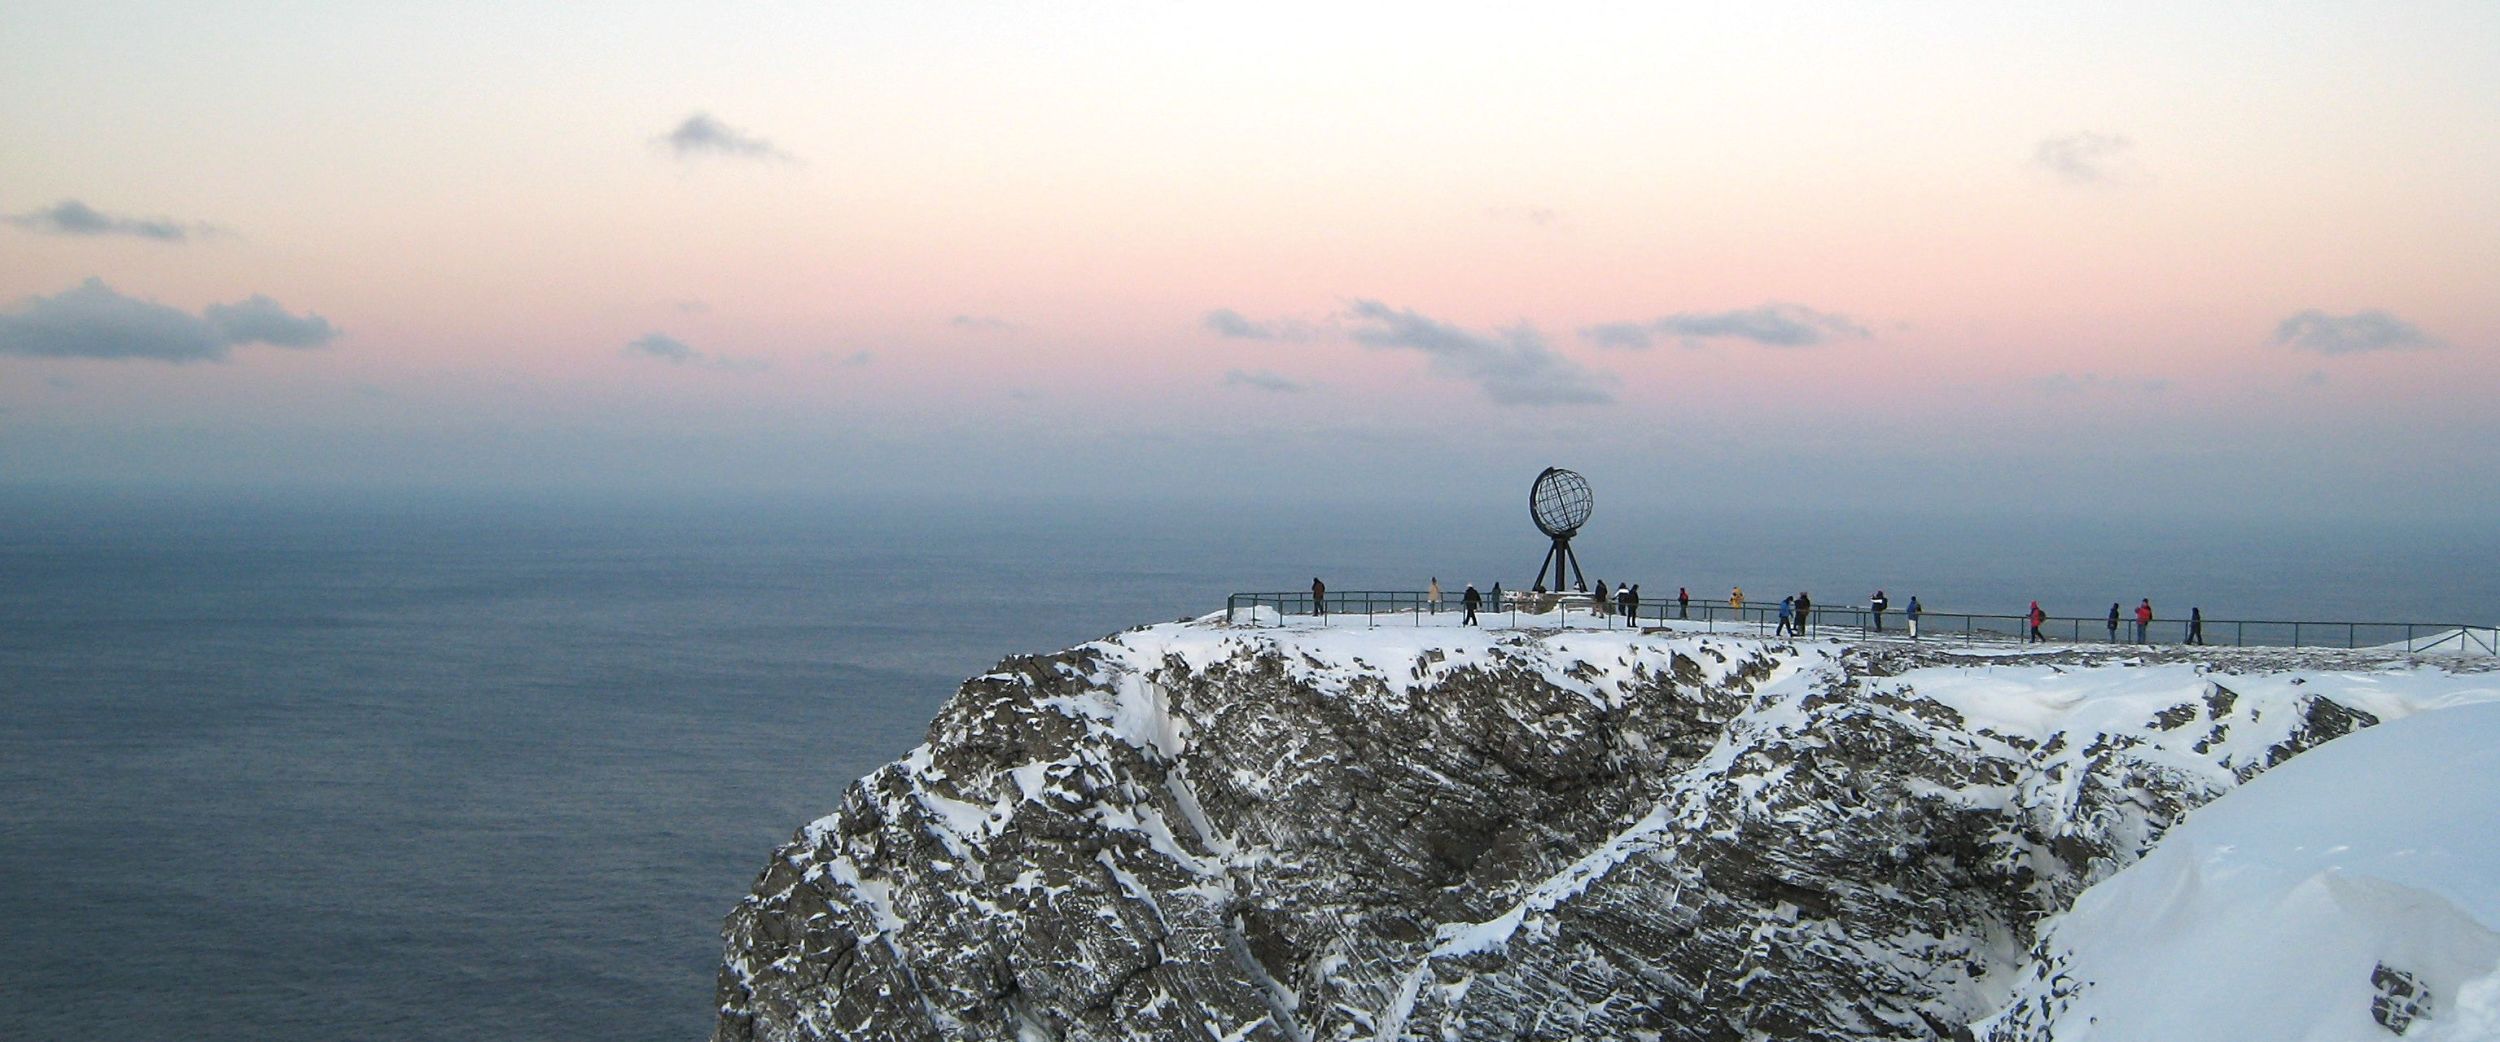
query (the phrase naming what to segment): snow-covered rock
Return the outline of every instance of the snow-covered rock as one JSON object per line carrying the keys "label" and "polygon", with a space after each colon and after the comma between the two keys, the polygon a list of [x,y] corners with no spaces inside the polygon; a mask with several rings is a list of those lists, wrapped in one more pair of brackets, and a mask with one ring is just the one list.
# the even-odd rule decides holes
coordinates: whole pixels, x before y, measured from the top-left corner
{"label": "snow-covered rock", "polygon": [[[963,686],[914,752],[856,784],[836,812],[800,830],[729,919],[715,1039],[1860,1039],[2164,1037],[2133,1031],[2085,1035],[2093,1017],[2165,982],[2110,937],[2147,945],[2124,924],[2168,894],[2238,890],[2154,882],[2151,895],[2114,889],[2192,811],[2313,746],[2386,721],[2500,697],[2494,674],[2374,653],[2056,648],[2019,652],[1734,637],[1686,631],[1236,628],[1212,619],[1136,630],[1048,657],[1015,659]],[[2437,959],[2382,945],[2389,968],[2431,996],[2414,1031],[2500,1006],[2482,959],[2493,907],[2450,900],[2463,914]],[[2415,902],[2383,874],[2313,902]],[[2225,932],[2248,908],[2220,904],[2196,914]],[[2114,970],[2086,966],[2106,943]]]}

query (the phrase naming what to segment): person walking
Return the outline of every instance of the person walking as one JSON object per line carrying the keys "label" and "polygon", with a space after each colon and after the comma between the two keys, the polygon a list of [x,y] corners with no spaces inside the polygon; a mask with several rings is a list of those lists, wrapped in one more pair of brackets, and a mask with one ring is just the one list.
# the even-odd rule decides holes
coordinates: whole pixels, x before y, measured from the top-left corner
{"label": "person walking", "polygon": [[1426,595],[1426,600],[1430,613],[1437,615],[1442,602],[1442,591],[1436,576],[1431,579]]}
{"label": "person walking", "polygon": [[1795,598],[1791,596],[1784,596],[1778,608],[1777,619],[1774,632],[1774,636],[1789,636],[1792,632],[1792,615]]}
{"label": "person walking", "polygon": [[2108,638],[2110,643],[2115,644],[2119,642],[2118,629],[2121,623],[2121,605],[2117,602],[2113,602],[2108,612],[2107,621]]}
{"label": "person walking", "polygon": [[1311,584],[1311,590],[1313,605],[1313,614],[1320,617],[1324,617],[1326,613],[1325,606],[1325,585],[1316,575]]}
{"label": "person walking", "polygon": [[1681,585],[1677,596],[1678,606],[1678,618],[1689,620],[1689,609],[1690,599],[1688,589]]}
{"label": "person walking", "polygon": [[1810,636],[1812,631],[1812,603],[1809,595],[1802,591],[1796,595],[1796,617],[1791,630],[1796,636]]}
{"label": "person walking", "polygon": [[1905,613],[1909,636],[1915,641],[1920,639],[1918,628],[1920,618],[1923,611],[1922,606],[1917,596],[1913,595],[1905,609]]}
{"label": "person walking", "polygon": [[2149,644],[2148,636],[2149,624],[2154,616],[2153,610],[2148,598],[2144,598],[2135,611],[2136,631],[2135,637],[2138,644]]}
{"label": "person walking", "polygon": [[1607,586],[1601,578],[1596,584],[1592,602],[1592,613],[1601,618],[1605,618],[1611,614],[1611,606]]}
{"label": "person walking", "polygon": [[1465,588],[1462,594],[1462,605],[1464,613],[1462,625],[1480,625],[1477,616],[1483,601],[1482,594],[1470,583]]}
{"label": "person walking", "polygon": [[2188,625],[2188,631],[2187,644],[2203,646],[2205,642],[2202,632],[2201,607],[2192,607]]}
{"label": "person walking", "polygon": [[2045,611],[2036,599],[2031,604],[2026,616],[2029,626],[2027,642],[2046,642],[2040,629],[2046,618]]}
{"label": "person walking", "polygon": [[1884,632],[1882,617],[1889,604],[1888,598],[1880,587],[1874,594],[1870,601],[1870,611],[1874,632]]}

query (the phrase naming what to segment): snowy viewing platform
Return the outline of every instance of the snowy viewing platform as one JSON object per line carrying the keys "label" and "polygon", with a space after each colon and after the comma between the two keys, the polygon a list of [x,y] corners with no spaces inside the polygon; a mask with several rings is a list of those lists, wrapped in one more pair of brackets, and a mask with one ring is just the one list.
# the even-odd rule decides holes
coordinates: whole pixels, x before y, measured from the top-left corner
{"label": "snowy viewing platform", "polygon": [[[2040,626],[2044,644],[2327,648],[2500,657],[2500,627],[2459,623],[2154,618],[2138,641],[2133,617],[2046,615]],[[1503,591],[1486,595],[1476,625],[1504,630],[1629,629],[1773,636],[1781,625],[1780,602],[1643,598],[1628,618],[1617,605],[1598,605],[1590,593]],[[1424,591],[1352,591],[1327,593],[1324,613],[1316,612],[1310,593],[1233,593],[1221,619],[1231,625],[1305,628],[1355,626],[1449,627],[1465,624],[1459,592],[1445,590],[1437,606]],[[1912,641],[1910,616],[1898,602],[1879,614],[1863,604],[1814,605],[1810,616],[1797,623],[1802,636],[1838,640]],[[1918,641],[1965,646],[2025,644],[2030,622],[2024,615],[1922,610],[1917,619]]]}

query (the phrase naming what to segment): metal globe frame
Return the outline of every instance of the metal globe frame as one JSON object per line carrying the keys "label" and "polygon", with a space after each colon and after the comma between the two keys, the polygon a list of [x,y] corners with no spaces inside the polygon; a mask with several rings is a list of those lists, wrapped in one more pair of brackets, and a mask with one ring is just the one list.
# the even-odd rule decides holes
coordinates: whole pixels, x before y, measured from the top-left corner
{"label": "metal globe frame", "polygon": [[1553,540],[1536,577],[1536,586],[1544,587],[1548,570],[1552,573],[1554,585],[1548,589],[1560,590],[1563,586],[1566,566],[1576,587],[1585,587],[1585,578],[1570,545],[1571,539],[1589,518],[1593,505],[1593,497],[1586,479],[1576,472],[1556,467],[1548,467],[1537,476],[1530,493],[1531,517],[1541,532]]}

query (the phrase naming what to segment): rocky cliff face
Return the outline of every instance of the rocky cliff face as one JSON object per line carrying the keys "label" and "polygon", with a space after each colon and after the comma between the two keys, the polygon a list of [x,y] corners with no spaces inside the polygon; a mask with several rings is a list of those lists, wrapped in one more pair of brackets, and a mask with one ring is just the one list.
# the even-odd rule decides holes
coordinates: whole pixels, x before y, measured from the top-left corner
{"label": "rocky cliff face", "polygon": [[2030,978],[2035,926],[2090,883],[2143,854],[2180,817],[2268,766],[2391,712],[2358,658],[2290,660],[2216,652],[2194,662],[1778,642],[1687,633],[1240,629],[1199,622],[1141,629],[1048,657],[1012,660],[963,686],[910,756],[873,774],[778,852],[729,921],[715,1039],[1926,1039],[1962,1037]]}

